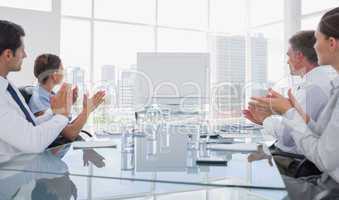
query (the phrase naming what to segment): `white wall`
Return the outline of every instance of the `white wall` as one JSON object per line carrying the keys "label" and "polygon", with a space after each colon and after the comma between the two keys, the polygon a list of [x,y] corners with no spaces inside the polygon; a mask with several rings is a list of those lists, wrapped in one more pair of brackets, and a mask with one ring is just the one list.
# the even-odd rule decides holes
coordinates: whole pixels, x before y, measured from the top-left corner
{"label": "white wall", "polygon": [[0,19],[4,20],[8,20],[16,23],[21,25],[24,29],[26,34],[25,40],[25,45],[28,56],[24,61],[22,68],[20,72],[11,73],[8,78],[12,81],[18,86],[26,85],[36,83],[35,78],[33,74],[33,68],[34,60],[36,56],[42,53],[54,53],[59,55],[60,49],[60,12],[47,12],[28,10],[18,9],[12,8],[0,7]]}

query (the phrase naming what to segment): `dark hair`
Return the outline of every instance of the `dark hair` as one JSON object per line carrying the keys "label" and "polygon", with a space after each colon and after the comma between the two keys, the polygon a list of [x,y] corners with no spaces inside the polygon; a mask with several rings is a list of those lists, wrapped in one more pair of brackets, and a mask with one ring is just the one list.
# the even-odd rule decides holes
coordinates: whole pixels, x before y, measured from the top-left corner
{"label": "dark hair", "polygon": [[61,60],[57,55],[51,54],[42,54],[36,58],[34,66],[34,76],[38,79],[39,83],[45,83],[51,74],[59,70],[61,62]]}
{"label": "dark hair", "polygon": [[4,50],[9,49],[15,54],[17,49],[22,45],[21,37],[25,36],[25,33],[22,27],[21,26],[11,22],[3,20],[0,20],[0,55],[2,54]]}
{"label": "dark hair", "polygon": [[314,35],[314,31],[308,30],[306,31],[301,31],[292,36],[289,40],[289,42],[291,46],[294,50],[299,51],[306,57],[309,62],[314,63],[318,63],[318,60],[317,55],[314,48],[314,45],[316,41],[316,39]]}
{"label": "dark hair", "polygon": [[333,9],[324,14],[321,19],[318,26],[318,30],[322,33],[328,37],[333,37],[337,39],[339,39],[339,7],[337,7]]}

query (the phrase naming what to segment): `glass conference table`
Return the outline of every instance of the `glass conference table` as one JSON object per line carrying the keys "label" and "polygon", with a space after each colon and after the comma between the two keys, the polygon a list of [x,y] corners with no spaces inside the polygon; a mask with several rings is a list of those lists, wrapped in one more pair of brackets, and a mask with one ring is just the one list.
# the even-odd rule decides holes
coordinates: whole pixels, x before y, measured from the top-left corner
{"label": "glass conference table", "polygon": [[[285,186],[274,162],[269,155],[248,150],[244,151],[238,149],[228,150],[209,148],[216,145],[213,139],[196,134],[190,129],[182,129],[183,126],[162,124],[161,125],[144,127],[142,133],[137,131],[127,132],[120,135],[110,135],[99,140],[111,141],[114,146],[109,147],[81,148],[74,144],[68,144],[50,149],[40,154],[19,155],[10,157],[0,157],[0,183],[5,187],[1,187],[1,195],[9,197],[31,195],[43,195],[46,191],[63,199],[71,199],[69,195],[76,195],[80,199],[121,199],[125,198],[134,199],[149,197],[168,199],[175,198],[180,199],[283,199],[287,194]],[[260,140],[260,131],[248,131],[251,137],[232,141],[238,143],[254,143]],[[220,160],[221,162],[211,162],[199,163],[200,160]]]}

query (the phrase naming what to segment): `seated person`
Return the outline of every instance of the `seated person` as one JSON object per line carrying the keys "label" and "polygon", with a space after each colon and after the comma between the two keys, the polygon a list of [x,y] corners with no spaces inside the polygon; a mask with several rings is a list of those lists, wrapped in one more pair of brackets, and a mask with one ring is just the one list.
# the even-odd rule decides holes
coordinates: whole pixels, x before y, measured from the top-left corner
{"label": "seated person", "polygon": [[338,144],[339,136],[338,132],[339,128],[339,68],[339,6],[327,12],[321,19],[318,25],[317,31],[315,33],[316,42],[314,47],[318,57],[318,61],[320,65],[330,65],[336,70],[337,75],[331,83],[330,97],[327,104],[320,114],[317,122],[308,114],[289,89],[288,99],[272,90],[270,97],[252,97],[253,103],[256,107],[270,109],[283,117],[282,123],[292,129],[290,133],[298,148],[305,157],[314,163],[322,173],[322,175],[305,177],[295,179],[283,176],[286,187],[289,193],[289,199],[339,199],[339,160],[337,156],[339,152],[339,146]]}
{"label": "seated person", "polygon": [[25,32],[21,26],[10,21],[0,20],[0,108],[0,122],[1,126],[0,133],[0,155],[12,155],[20,153],[38,153],[44,151],[59,135],[61,131],[65,128],[68,123],[67,117],[69,114],[72,106],[71,102],[72,96],[69,84],[63,84],[57,94],[51,98],[51,107],[42,117],[35,117],[28,107],[23,97],[15,85],[7,78],[8,74],[15,74],[14,72],[21,71],[22,63],[26,56],[24,41]]}
{"label": "seated person", "polygon": [[[53,90],[56,86],[62,82],[63,78],[63,66],[61,60],[58,56],[51,54],[42,54],[36,58],[34,66],[34,76],[38,79],[38,83],[29,102],[29,107],[34,115],[37,116],[44,114],[44,112],[50,108],[50,102],[51,98],[54,94]],[[85,124],[89,116],[104,100],[105,92],[103,91],[98,91],[94,96],[90,98],[86,95],[84,95],[83,106],[82,112],[77,116],[75,120],[64,128],[62,132],[62,136],[67,140],[71,141],[75,140],[78,136],[81,130]],[[74,88],[72,94],[73,92],[73,104],[76,100],[77,96],[77,88]]]}
{"label": "seated person", "polygon": [[[330,95],[331,85],[330,81],[331,81],[336,73],[334,69],[327,66],[319,66],[317,55],[315,51],[314,46],[316,39],[314,35],[314,31],[300,31],[292,36],[289,40],[289,47],[287,53],[291,76],[301,76],[301,82],[293,87],[293,92],[303,108],[315,122],[317,121],[321,112],[327,103]],[[267,132],[272,134],[277,140],[274,146],[271,147],[272,153],[280,153],[285,152],[295,154],[303,154],[297,147],[291,134],[292,130],[281,122],[282,117],[275,115],[269,110],[261,109],[256,109],[254,105],[250,105],[248,110],[244,110],[245,117],[255,123],[262,124]],[[298,164],[294,159],[280,156],[273,156],[281,173],[287,175],[292,176],[296,173],[295,168]]]}

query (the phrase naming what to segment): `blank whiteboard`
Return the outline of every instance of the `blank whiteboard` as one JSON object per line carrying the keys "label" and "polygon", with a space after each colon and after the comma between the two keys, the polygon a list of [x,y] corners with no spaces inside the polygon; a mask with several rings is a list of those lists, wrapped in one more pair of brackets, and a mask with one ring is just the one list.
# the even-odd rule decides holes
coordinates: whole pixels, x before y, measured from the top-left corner
{"label": "blank whiteboard", "polygon": [[209,99],[209,90],[210,70],[209,66],[210,60],[208,53],[137,53],[137,70],[146,77],[142,78],[138,78],[136,82],[137,86],[136,95],[135,95],[138,104],[148,105],[150,103],[149,99],[157,99],[158,103],[160,99],[164,100],[160,103],[178,103],[178,99],[183,98],[194,98]]}

